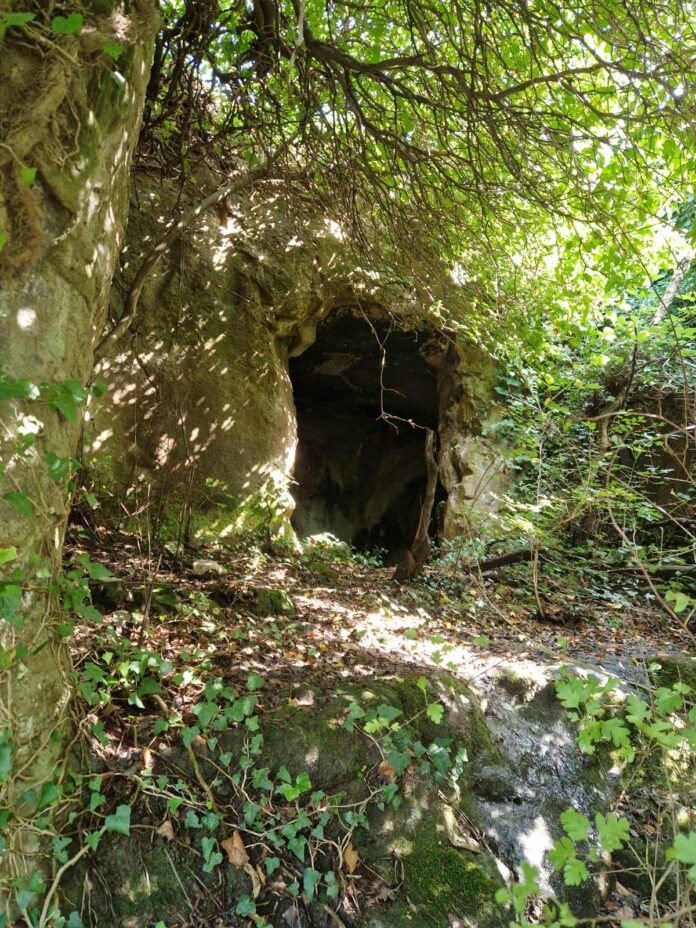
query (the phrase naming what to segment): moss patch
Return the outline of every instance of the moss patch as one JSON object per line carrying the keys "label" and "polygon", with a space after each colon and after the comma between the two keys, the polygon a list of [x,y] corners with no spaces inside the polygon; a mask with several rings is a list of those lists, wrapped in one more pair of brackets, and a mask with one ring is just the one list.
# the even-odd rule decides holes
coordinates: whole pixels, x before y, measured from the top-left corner
{"label": "moss patch", "polygon": [[443,842],[431,835],[428,841],[422,840],[423,836],[419,835],[419,843],[404,861],[405,875],[409,897],[417,905],[444,912],[460,912],[466,915],[477,915],[492,911],[494,904],[494,895],[497,888],[492,879],[465,852],[445,846]]}
{"label": "moss patch", "polygon": [[655,656],[651,671],[653,678],[658,686],[671,687],[674,683],[681,682],[691,687],[693,692],[696,693],[696,658],[683,655],[669,655],[663,654]]}

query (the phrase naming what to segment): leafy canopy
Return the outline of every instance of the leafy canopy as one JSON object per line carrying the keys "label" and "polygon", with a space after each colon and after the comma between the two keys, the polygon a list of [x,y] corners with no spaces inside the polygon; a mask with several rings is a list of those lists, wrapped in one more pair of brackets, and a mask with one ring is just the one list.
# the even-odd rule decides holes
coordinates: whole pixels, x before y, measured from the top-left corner
{"label": "leafy canopy", "polygon": [[380,228],[385,252],[436,255],[460,263],[469,278],[505,263],[508,278],[511,258],[536,261],[563,241],[563,258],[577,262],[579,245],[571,255],[569,241],[581,241],[583,253],[611,242],[613,274],[641,265],[637,240],[653,235],[656,220],[666,219],[687,196],[694,173],[692,81],[696,38],[690,6],[677,0],[647,3],[636,0],[569,3],[511,0],[373,0],[330,4],[315,0],[240,0],[223,4],[165,0],[163,28],[158,39],[143,142],[169,165],[211,154],[229,172],[276,152],[273,171],[293,174],[311,195],[327,198],[358,237],[368,226]]}

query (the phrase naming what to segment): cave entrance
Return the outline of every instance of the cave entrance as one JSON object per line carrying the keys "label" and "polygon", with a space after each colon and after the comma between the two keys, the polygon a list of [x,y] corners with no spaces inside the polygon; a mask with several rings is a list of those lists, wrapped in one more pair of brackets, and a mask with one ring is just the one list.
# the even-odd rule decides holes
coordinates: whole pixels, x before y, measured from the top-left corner
{"label": "cave entrance", "polygon": [[[355,308],[336,309],[318,325],[316,342],[300,356],[289,361],[297,415],[298,438],[293,493],[297,504],[292,522],[300,538],[328,532],[362,550],[386,549],[385,562],[394,563],[411,545],[417,528],[427,480],[425,452],[426,429],[438,430],[439,397],[437,372],[444,362],[445,353],[432,330],[398,330],[391,319],[370,317]],[[438,484],[434,513],[447,494]]]}

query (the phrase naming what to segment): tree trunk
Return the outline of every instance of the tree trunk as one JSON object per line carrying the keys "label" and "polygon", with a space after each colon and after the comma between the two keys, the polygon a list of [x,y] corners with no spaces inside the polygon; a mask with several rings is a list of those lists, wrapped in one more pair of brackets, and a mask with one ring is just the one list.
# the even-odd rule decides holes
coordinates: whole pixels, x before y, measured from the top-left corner
{"label": "tree trunk", "polygon": [[[75,455],[81,417],[80,401],[92,368],[92,347],[103,327],[109,290],[126,218],[130,163],[138,134],[158,18],[155,0],[95,0],[82,6],[84,21],[36,13],[33,21],[11,25],[0,38],[0,396],[0,790],[0,805],[10,817],[0,830],[9,846],[2,867],[0,911],[27,910],[42,892],[36,875],[28,892],[19,896],[34,872],[46,871],[40,835],[32,823],[39,806],[47,805],[60,789],[61,767],[68,730],[72,682],[59,599],[63,540],[69,505],[69,462]],[[33,4],[12,3],[10,12],[38,8]]]}

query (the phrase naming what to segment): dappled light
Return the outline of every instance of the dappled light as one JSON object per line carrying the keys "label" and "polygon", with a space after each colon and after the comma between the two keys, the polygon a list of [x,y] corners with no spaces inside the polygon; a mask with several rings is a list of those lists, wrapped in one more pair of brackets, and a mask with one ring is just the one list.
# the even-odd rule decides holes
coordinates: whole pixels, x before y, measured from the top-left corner
{"label": "dappled light", "polygon": [[0,928],[696,928],[696,206],[694,144],[696,33],[692,5],[681,0],[594,0],[590,3],[369,0],[344,5],[307,0],[100,0],[94,3],[6,0],[0,18]]}

